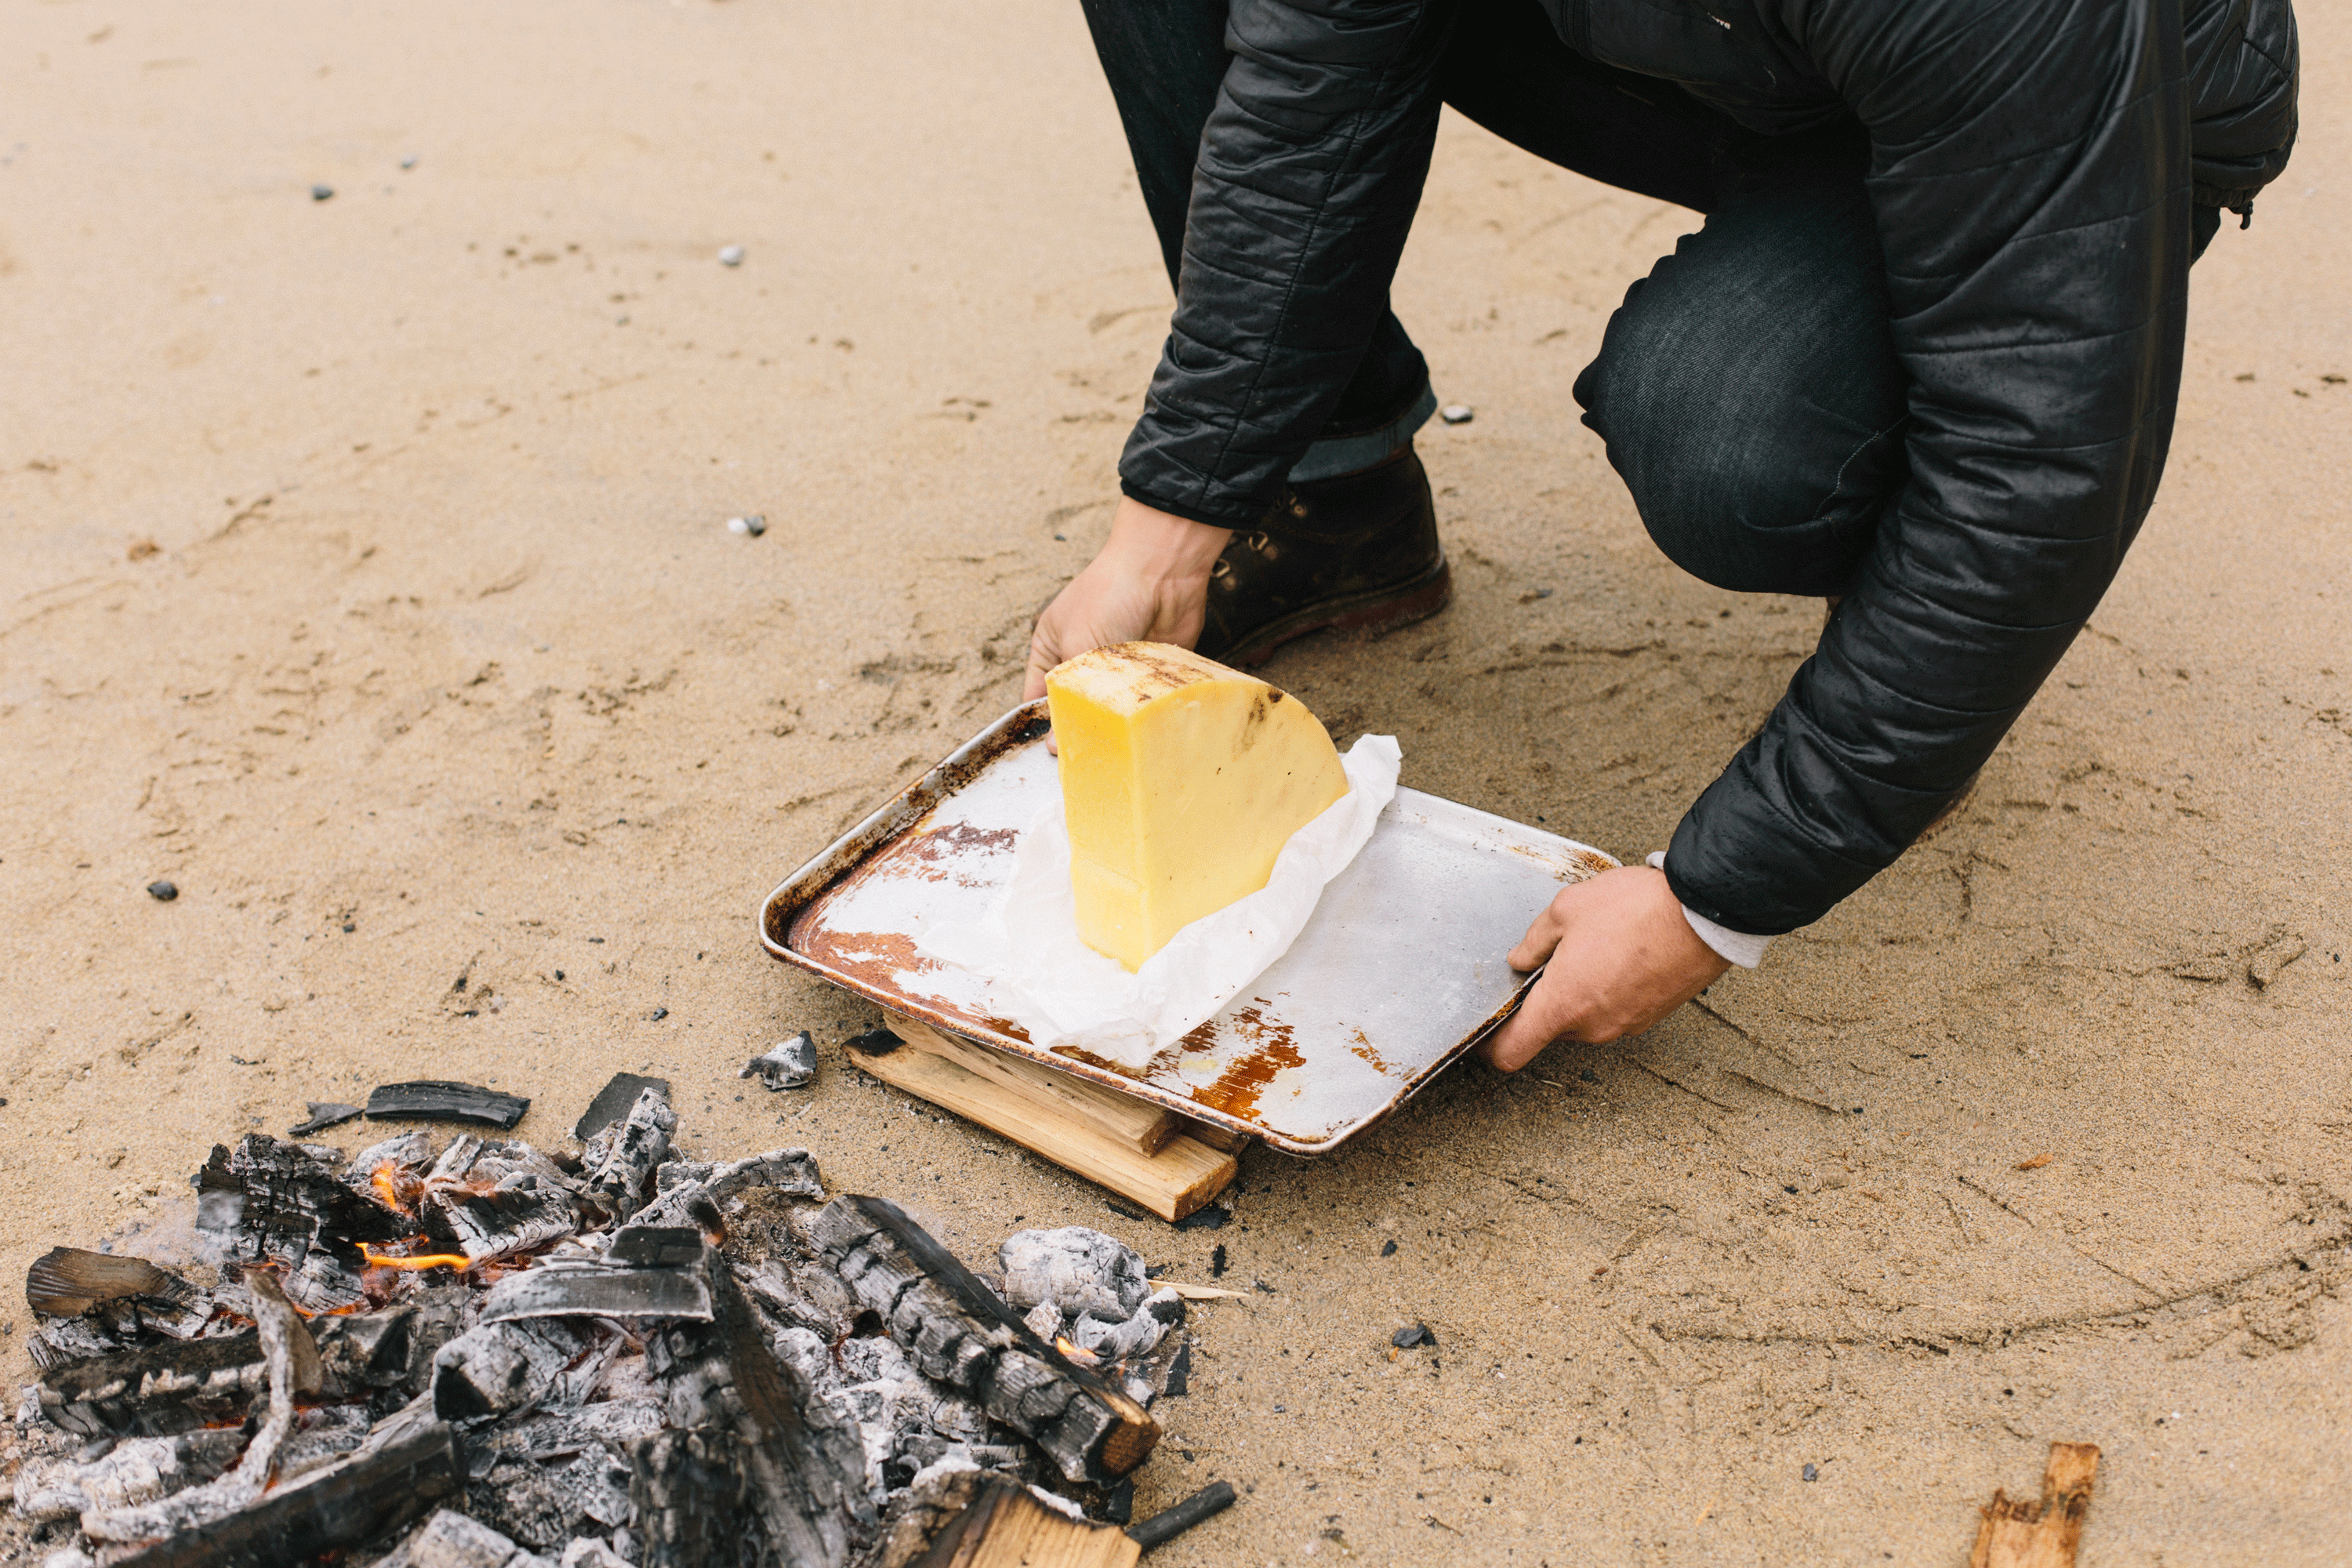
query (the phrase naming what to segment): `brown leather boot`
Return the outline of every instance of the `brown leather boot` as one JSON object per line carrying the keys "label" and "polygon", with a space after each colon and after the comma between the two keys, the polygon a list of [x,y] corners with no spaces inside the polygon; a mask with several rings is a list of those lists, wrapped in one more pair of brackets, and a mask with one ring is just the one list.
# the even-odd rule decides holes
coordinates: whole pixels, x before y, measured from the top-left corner
{"label": "brown leather boot", "polygon": [[1382,631],[1432,616],[1451,600],[1450,571],[1438,537],[1427,475],[1411,446],[1367,470],[1287,487],[1254,529],[1236,532],[1212,572],[1204,626],[1197,647],[1202,655],[1232,665],[1258,664],[1285,642],[1321,629]]}

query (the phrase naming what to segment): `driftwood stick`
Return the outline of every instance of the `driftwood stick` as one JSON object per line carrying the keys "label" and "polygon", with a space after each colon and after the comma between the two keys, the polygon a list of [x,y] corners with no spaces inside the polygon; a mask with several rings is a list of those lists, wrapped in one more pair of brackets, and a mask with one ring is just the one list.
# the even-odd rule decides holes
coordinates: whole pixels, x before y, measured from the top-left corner
{"label": "driftwood stick", "polygon": [[2073,1568],[2095,1481],[2100,1449],[2090,1444],[2052,1443],[2039,1501],[2010,1499],[1998,1489],[1990,1504],[1983,1508],[1979,1531],[1970,1558],[1970,1568]]}
{"label": "driftwood stick", "polygon": [[1070,1362],[1040,1338],[964,1266],[895,1205],[878,1197],[850,1195],[835,1200],[812,1221],[807,1233],[825,1261],[853,1289],[860,1301],[881,1316],[891,1335],[923,1373],[966,1393],[994,1417],[1035,1441],[1069,1479],[1104,1481],[1124,1476],[1144,1462],[1161,1434],[1157,1420],[1108,1380]]}
{"label": "driftwood stick", "polygon": [[1173,1505],[1130,1527],[1126,1533],[1144,1551],[1150,1551],[1227,1508],[1236,1500],[1235,1490],[1228,1481],[1219,1480],[1195,1492]]}

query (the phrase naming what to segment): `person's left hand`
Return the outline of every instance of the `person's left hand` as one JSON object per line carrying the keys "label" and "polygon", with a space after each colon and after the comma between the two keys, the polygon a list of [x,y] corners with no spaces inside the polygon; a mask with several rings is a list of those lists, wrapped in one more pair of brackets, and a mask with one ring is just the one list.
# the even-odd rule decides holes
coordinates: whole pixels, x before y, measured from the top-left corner
{"label": "person's left hand", "polygon": [[1508,956],[1512,968],[1524,972],[1543,965],[1545,971],[1514,1015],[1478,1047],[1485,1059],[1500,1070],[1516,1071],[1559,1037],[1600,1045],[1647,1030],[1723,974],[1731,965],[1694,932],[1664,872],[1645,867],[1616,868],[1560,890]]}

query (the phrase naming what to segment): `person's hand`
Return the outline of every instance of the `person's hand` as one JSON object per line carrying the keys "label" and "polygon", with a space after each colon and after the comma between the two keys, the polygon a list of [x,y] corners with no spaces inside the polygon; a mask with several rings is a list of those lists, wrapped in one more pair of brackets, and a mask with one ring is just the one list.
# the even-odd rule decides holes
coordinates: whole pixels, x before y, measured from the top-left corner
{"label": "person's hand", "polygon": [[1097,647],[1141,639],[1192,647],[1203,626],[1209,574],[1233,531],[1161,512],[1130,498],[1121,499],[1108,541],[1095,558],[1041,613],[1033,632],[1023,700],[1045,695],[1046,675],[1063,661]]}
{"label": "person's hand", "polygon": [[1647,1030],[1722,975],[1731,966],[1694,932],[1663,872],[1644,866],[1614,868],[1562,889],[1533,923],[1507,962],[1522,973],[1544,964],[1544,972],[1516,1013],[1479,1047],[1482,1057],[1499,1070],[1517,1071],[1559,1037],[1600,1045]]}

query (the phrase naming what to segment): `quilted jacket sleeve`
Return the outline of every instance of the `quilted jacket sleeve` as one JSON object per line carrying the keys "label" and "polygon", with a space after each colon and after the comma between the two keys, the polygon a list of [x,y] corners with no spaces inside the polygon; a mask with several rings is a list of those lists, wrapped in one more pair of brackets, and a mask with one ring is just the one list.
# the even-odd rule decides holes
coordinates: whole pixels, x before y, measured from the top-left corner
{"label": "quilted jacket sleeve", "polygon": [[1388,291],[1426,174],[1441,104],[1434,75],[1453,12],[1444,0],[1233,0],[1226,40],[1234,56],[1204,135],[1191,202],[1175,318],[1146,406],[1119,464],[1124,491],[1163,510],[1227,527],[1252,522],[1328,417],[1387,309]]}
{"label": "quilted jacket sleeve", "polygon": [[1873,5],[1781,0],[1771,9],[1870,132],[1869,186],[1884,244],[1897,349],[1913,380],[1908,483],[1891,506],[1856,584],[1764,728],[1686,815],[1671,843],[1668,877],[1685,903],[1733,930],[1770,934],[1811,921],[1895,858],[1983,763],[2093,612],[2151,503],[2171,432],[2183,344],[2192,186],[2183,20],[2179,0],[1942,0]]}

